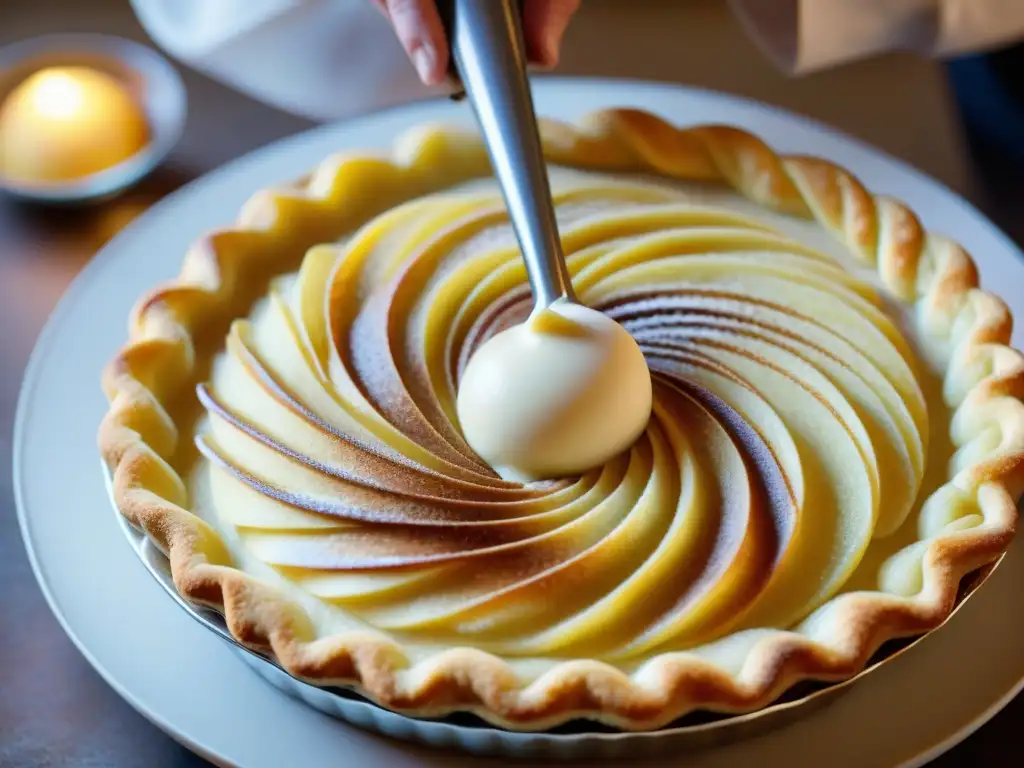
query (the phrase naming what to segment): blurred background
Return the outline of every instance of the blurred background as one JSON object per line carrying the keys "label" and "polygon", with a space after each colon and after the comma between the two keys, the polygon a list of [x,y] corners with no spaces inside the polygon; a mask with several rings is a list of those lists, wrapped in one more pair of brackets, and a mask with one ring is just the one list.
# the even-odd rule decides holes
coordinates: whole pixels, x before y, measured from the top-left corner
{"label": "blurred background", "polygon": [[[641,78],[709,88],[761,100],[828,123],[919,168],[966,197],[1024,245],[1024,47],[939,64],[906,54],[888,55],[795,79],[784,77],[756,49],[719,0],[588,0],[567,33],[559,74]],[[188,116],[182,135],[162,165],[129,190],[102,203],[71,207],[40,206],[0,195],[0,464],[10,466],[10,436],[20,379],[37,334],[68,283],[106,241],[161,198],[217,166],[313,124],[257,102],[182,66],[177,66],[188,95]],[[204,764],[148,724],[103,683],[65,637],[39,594],[18,535],[8,472],[0,480],[0,636],[0,766],[191,766]],[[0,48],[40,34],[86,32],[114,35],[152,45],[134,17],[128,0],[0,0]],[[942,766],[1018,764],[1010,757],[1024,745],[1017,730],[1024,708],[1019,700],[973,737],[935,764]]]}

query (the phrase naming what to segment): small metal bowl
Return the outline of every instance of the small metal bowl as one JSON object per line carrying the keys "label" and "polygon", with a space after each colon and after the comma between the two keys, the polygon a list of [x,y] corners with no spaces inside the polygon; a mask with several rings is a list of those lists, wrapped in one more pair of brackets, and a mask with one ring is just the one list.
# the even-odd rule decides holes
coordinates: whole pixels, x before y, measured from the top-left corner
{"label": "small metal bowl", "polygon": [[146,46],[117,37],[89,34],[59,34],[28,39],[0,49],[0,103],[18,85],[34,72],[50,66],[86,66],[108,74],[123,83],[145,113],[150,133],[149,143],[131,157],[105,170],[66,182],[22,183],[0,178],[0,190],[25,201],[54,204],[82,203],[115,195],[143,178],[163,160],[180,138],[187,112],[187,99],[184,86],[176,70],[165,58]]}

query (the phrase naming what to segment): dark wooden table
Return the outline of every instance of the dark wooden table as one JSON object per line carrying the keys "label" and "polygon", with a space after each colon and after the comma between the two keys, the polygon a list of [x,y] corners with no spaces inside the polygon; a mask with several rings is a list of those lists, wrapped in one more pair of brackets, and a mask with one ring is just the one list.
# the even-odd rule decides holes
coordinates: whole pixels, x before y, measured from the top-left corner
{"label": "dark wooden table", "polygon": [[[78,210],[38,210],[0,199],[0,465],[10,466],[12,421],[22,373],[36,337],[56,301],[80,269],[111,236],[167,193],[224,162],[281,137],[307,128],[310,124],[254,102],[194,73],[184,72],[192,110],[184,139],[165,167],[124,197],[97,207]],[[31,768],[38,766],[198,766],[206,764],[149,724],[104,683],[64,635],[41,596],[30,569],[17,527],[9,473],[4,472],[0,481],[0,766]],[[36,34],[54,31],[101,31],[145,40],[123,0],[0,0],[0,44]],[[1024,700],[1019,699],[975,735],[934,764],[943,768],[981,764],[996,766],[1020,764],[1014,755],[1024,747],[1019,725],[1024,717]],[[968,186],[947,174],[944,180],[966,191],[1003,225],[1020,236],[1022,217],[1009,205],[989,206],[984,187]],[[942,149],[934,144],[916,145],[922,156],[908,158],[940,176],[944,173],[927,167],[927,158]],[[886,144],[886,134],[872,125],[861,131],[851,129],[876,143]],[[892,140],[887,148],[907,158],[915,147]],[[787,95],[816,85],[793,85]],[[648,75],[640,66],[630,74]],[[1024,183],[1014,193],[1019,202]]]}

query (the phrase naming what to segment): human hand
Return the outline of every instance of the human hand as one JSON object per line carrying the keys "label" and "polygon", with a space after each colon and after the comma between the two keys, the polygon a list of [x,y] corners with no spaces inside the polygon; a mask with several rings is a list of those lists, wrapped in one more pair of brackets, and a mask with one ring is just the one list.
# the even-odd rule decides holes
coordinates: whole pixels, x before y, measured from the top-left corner
{"label": "human hand", "polygon": [[[428,85],[439,84],[446,76],[449,60],[449,47],[435,0],[372,0],[377,7],[391,23],[399,40],[416,69],[421,80]],[[523,27],[528,59],[532,63],[548,68],[557,65],[563,35],[572,17],[579,7],[580,0],[522,0],[523,14]]]}

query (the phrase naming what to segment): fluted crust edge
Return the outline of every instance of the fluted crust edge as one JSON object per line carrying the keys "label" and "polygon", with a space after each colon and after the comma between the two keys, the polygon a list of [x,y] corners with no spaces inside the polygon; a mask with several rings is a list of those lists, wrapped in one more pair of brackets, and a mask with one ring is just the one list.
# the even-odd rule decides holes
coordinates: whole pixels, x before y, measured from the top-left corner
{"label": "fluted crust edge", "polygon": [[[389,205],[488,172],[486,153],[476,136],[442,127],[418,127],[399,138],[389,156],[349,155],[330,158],[290,189],[259,193],[246,205],[234,226],[202,238],[189,250],[178,277],[141,298],[130,315],[129,340],[103,371],[103,387],[110,405],[97,434],[100,451],[113,477],[113,497],[122,514],[168,554],[176,587],[184,597],[222,612],[233,635],[245,645],[273,655],[291,675],[318,684],[351,684],[384,706],[415,716],[435,716],[469,710],[500,727],[537,731],[583,715],[629,731],[654,729],[696,709],[735,713],[761,709],[801,679],[834,681],[855,675],[884,641],[934,629],[952,612],[962,576],[999,558],[1014,537],[1024,472],[1024,356],[1008,347],[1013,319],[1001,300],[979,288],[976,266],[960,245],[925,230],[907,205],[869,192],[852,174],[820,158],[777,154],[753,134],[728,126],[675,127],[646,112],[616,109],[597,112],[573,124],[545,121],[541,130],[550,162],[596,170],[650,172],[681,180],[719,180],[767,208],[818,221],[860,259],[876,268],[886,288],[915,309],[931,337],[943,340],[948,364],[943,393],[954,414],[950,428],[955,446],[971,459],[952,476],[947,524],[909,555],[920,560],[922,589],[910,598],[881,592],[847,593],[832,599],[794,631],[770,631],[753,646],[736,676],[683,651],[653,657],[631,674],[597,660],[566,660],[525,686],[502,658],[471,648],[452,648],[412,665],[400,644],[382,634],[365,630],[320,638],[301,607],[274,588],[231,566],[229,552],[216,531],[189,510],[185,483],[169,463],[182,439],[171,413],[175,401],[191,390],[205,363],[196,349],[209,318],[230,319],[246,301],[247,286],[240,273],[280,273],[298,265],[273,262],[283,248],[303,252],[339,228],[359,224]],[[983,520],[972,528],[957,527],[954,507],[968,502]],[[372,203],[365,203],[367,188],[375,189]]]}

